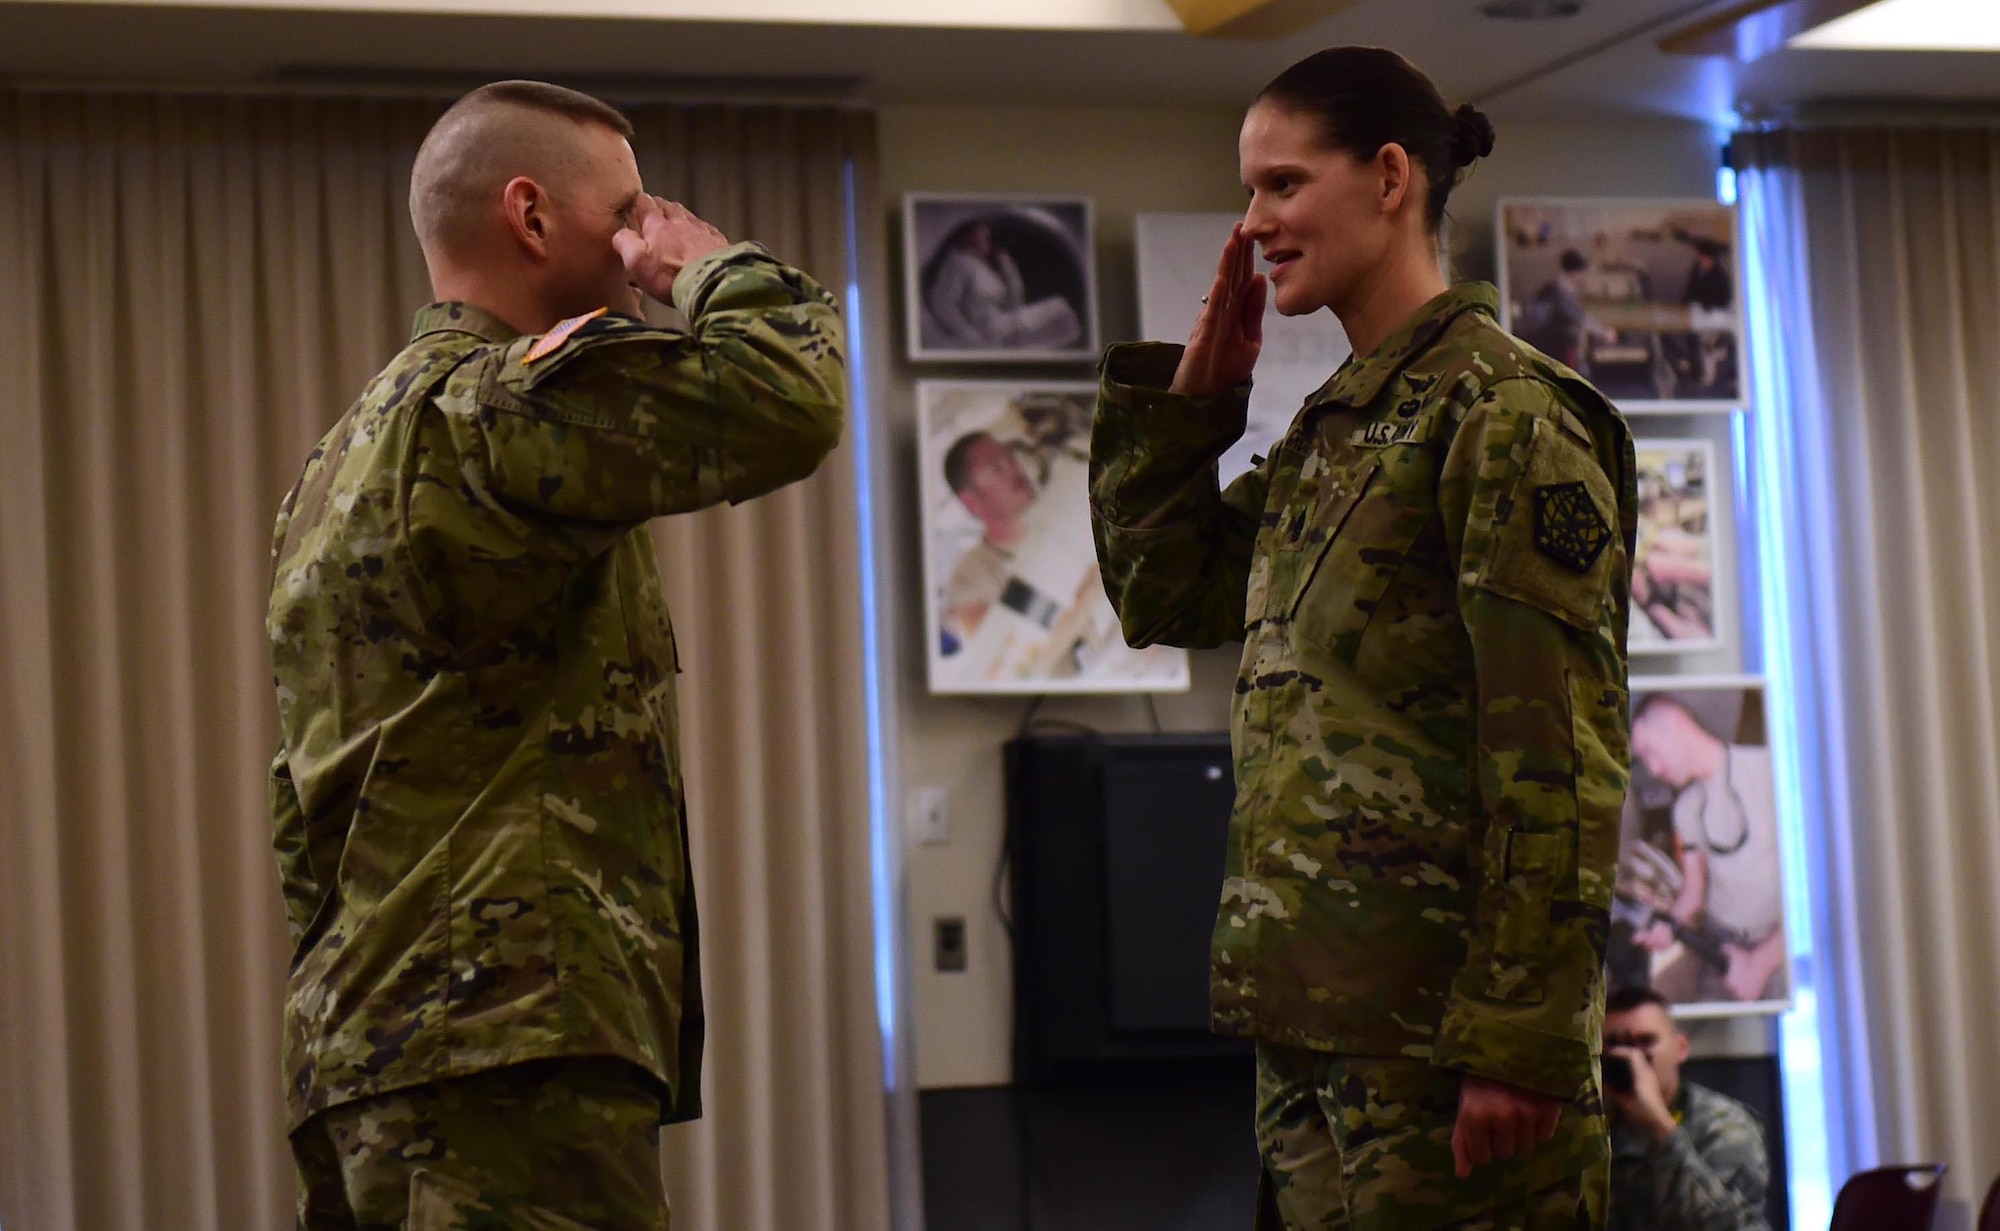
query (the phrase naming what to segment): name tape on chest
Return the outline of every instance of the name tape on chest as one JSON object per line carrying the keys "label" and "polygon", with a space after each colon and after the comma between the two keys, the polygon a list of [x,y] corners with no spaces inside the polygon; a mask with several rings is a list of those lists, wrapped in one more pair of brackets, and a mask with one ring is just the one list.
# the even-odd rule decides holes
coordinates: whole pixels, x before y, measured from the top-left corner
{"label": "name tape on chest", "polygon": [[534,363],[557,350],[585,325],[608,312],[608,308],[601,308],[590,313],[562,321],[547,332],[531,347],[522,360],[524,365]]}
{"label": "name tape on chest", "polygon": [[1349,438],[1349,445],[1367,448],[1382,448],[1411,441],[1416,438],[1425,425],[1426,420],[1420,418],[1402,421],[1389,420],[1370,422],[1355,429]]}

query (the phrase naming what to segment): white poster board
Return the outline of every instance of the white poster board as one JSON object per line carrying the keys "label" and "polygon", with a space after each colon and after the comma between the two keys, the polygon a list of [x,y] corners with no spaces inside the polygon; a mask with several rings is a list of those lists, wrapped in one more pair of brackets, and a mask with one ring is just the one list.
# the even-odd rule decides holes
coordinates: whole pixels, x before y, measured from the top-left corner
{"label": "white poster board", "polygon": [[[1246,434],[1220,461],[1220,481],[1225,485],[1250,468],[1252,455],[1266,456],[1288,429],[1305,399],[1324,385],[1351,352],[1338,320],[1326,310],[1298,317],[1283,317],[1267,298],[1263,348],[1255,373]],[[1240,215],[1232,213],[1150,213],[1136,216],[1136,241],[1140,333],[1147,340],[1185,343],[1201,311],[1201,300],[1213,283],[1220,253]],[[1259,271],[1269,272],[1260,258]]]}

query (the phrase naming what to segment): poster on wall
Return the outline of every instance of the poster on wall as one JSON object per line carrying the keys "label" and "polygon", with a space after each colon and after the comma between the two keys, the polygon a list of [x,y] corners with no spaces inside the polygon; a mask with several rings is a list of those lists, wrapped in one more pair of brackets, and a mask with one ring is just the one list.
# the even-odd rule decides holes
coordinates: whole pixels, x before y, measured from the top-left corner
{"label": "poster on wall", "polygon": [[908,357],[913,361],[1041,362],[1094,362],[1099,358],[1092,203],[1087,197],[914,193],[904,196],[904,273]]}
{"label": "poster on wall", "polygon": [[1717,473],[1715,446],[1705,439],[1636,439],[1639,518],[1632,582],[1630,645],[1632,653],[1688,652],[1721,649],[1723,577],[1718,564],[1715,494],[1731,490],[1726,477]]}
{"label": "poster on wall", "polygon": [[1523,340],[1580,372],[1626,412],[1730,410],[1746,405],[1740,277],[1735,209],[1709,200],[1512,199],[1498,205],[1498,246],[1503,325]]}
{"label": "poster on wall", "polygon": [[1785,935],[1781,842],[1763,682],[1753,677],[1639,677],[1632,680],[1632,780],[1624,811],[1614,893],[1608,962],[1610,987],[1649,986],[1667,999],[1681,1017],[1771,1014],[1790,1007],[1791,975]]}
{"label": "poster on wall", "polygon": [[[1219,461],[1218,474],[1223,486],[1251,468],[1252,457],[1267,456],[1288,430],[1306,398],[1326,383],[1351,352],[1339,321],[1328,309],[1296,317],[1282,316],[1267,297],[1262,347],[1255,371],[1245,434]],[[1147,340],[1184,343],[1190,334],[1214,279],[1220,253],[1240,213],[1141,213],[1136,220],[1136,250],[1141,336]],[[1268,267],[1259,257],[1258,270],[1268,273]]]}
{"label": "poster on wall", "polygon": [[1136,651],[1127,646],[1100,580],[1089,515],[1087,471],[1089,436],[1096,391],[1094,384],[927,381],[918,384],[928,683],[934,693],[1067,693],[1186,691],[1190,666],[1185,650],[1158,646]]}

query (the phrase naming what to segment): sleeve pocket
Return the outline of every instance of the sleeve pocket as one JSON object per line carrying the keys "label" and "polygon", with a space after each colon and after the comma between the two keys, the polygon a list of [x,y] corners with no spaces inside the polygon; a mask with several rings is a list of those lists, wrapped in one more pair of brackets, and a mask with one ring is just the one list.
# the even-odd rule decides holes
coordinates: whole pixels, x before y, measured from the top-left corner
{"label": "sleeve pocket", "polygon": [[1616,586],[1625,575],[1615,493],[1593,454],[1554,421],[1542,417],[1533,424],[1529,460],[1504,502],[1506,520],[1496,519],[1493,548],[1477,583],[1491,592],[1538,608],[1585,632],[1595,631]]}
{"label": "sleeve pocket", "polygon": [[1584,904],[1605,911],[1611,906],[1625,800],[1629,785],[1629,693],[1618,683],[1577,673],[1573,668],[1568,676],[1572,707],[1578,827],[1577,899]]}
{"label": "sleeve pocket", "polygon": [[1484,850],[1487,891],[1494,898],[1492,957],[1485,990],[1495,1000],[1526,1004],[1540,1003],[1544,994],[1543,964],[1549,944],[1553,896],[1564,861],[1564,835],[1528,832],[1496,826],[1488,831]]}

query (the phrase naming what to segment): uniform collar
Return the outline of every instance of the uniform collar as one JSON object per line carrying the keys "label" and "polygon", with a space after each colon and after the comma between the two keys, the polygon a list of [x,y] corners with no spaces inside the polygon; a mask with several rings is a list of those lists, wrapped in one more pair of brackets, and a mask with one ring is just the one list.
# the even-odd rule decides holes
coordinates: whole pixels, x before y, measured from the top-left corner
{"label": "uniform collar", "polygon": [[1373,403],[1391,379],[1422,354],[1455,319],[1472,311],[1496,318],[1499,301],[1497,289],[1489,283],[1470,282],[1457,285],[1425,304],[1368,356],[1349,359],[1322,391],[1322,399],[1361,409]]}
{"label": "uniform collar", "polygon": [[469,333],[491,343],[503,343],[519,336],[519,332],[489,311],[464,302],[437,302],[420,309],[415,316],[412,340],[434,333],[447,332]]}

